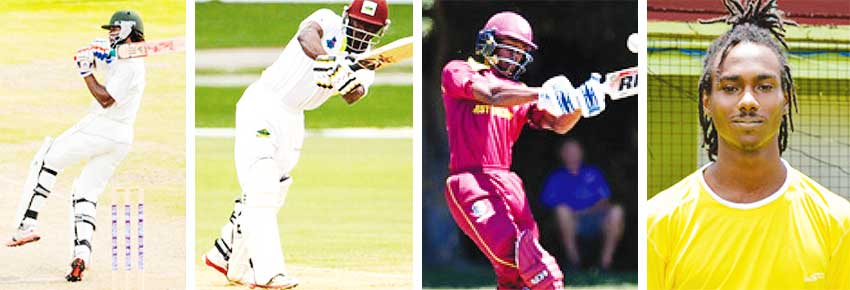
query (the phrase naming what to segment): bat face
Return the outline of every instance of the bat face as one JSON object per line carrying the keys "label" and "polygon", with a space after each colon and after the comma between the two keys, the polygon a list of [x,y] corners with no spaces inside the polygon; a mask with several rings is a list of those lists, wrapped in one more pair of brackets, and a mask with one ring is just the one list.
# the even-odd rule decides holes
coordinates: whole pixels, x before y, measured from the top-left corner
{"label": "bat face", "polygon": [[606,74],[605,84],[609,89],[608,93],[612,100],[616,100],[636,95],[639,91],[639,74],[637,66],[631,68],[625,69]]}
{"label": "bat face", "polygon": [[134,58],[143,57],[180,51],[183,51],[185,46],[183,38],[175,38],[177,39],[172,39],[157,41],[151,41],[136,43],[132,43],[119,45],[116,49],[116,54],[119,59]]}
{"label": "bat face", "polygon": [[356,65],[358,68],[364,68],[372,70],[376,70],[388,65],[402,61],[411,58],[413,53],[413,36],[400,39],[374,50],[362,54],[357,60]]}

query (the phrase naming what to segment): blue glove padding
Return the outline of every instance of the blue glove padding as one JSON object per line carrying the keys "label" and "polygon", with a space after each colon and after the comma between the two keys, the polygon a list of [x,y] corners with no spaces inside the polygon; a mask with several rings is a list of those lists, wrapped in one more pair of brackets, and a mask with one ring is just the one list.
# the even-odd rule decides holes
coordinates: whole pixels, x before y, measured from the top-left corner
{"label": "blue glove padding", "polygon": [[584,83],[576,89],[579,101],[582,110],[582,114],[584,118],[596,116],[605,110],[605,95],[604,86],[601,82],[603,77],[598,73],[592,73],[590,78]]}
{"label": "blue glove padding", "polygon": [[601,75],[597,73],[593,73],[587,81],[577,88],[573,88],[569,80],[563,76],[557,76],[550,79],[545,82],[538,96],[538,107],[557,117],[566,114],[570,114],[581,108],[582,117],[593,117],[605,110],[605,97],[604,86],[601,82]]}
{"label": "blue glove padding", "polygon": [[98,61],[108,64],[112,63],[113,57],[113,52],[107,39],[97,38],[92,41],[91,45],[93,57]]}
{"label": "blue glove padding", "polygon": [[545,82],[538,96],[538,100],[537,104],[538,108],[542,109],[555,116],[559,116],[565,114],[570,114],[580,107],[579,106],[575,99],[570,97],[570,95],[574,95],[574,89],[569,80],[563,76],[557,76],[552,78],[551,78]]}

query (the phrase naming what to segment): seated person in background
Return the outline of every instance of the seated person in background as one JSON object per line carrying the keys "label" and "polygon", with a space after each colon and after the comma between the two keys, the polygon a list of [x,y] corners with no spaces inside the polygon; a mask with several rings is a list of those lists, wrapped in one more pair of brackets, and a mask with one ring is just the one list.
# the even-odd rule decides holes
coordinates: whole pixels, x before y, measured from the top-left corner
{"label": "seated person in background", "polygon": [[624,213],[622,207],[609,202],[610,190],[600,170],[593,166],[583,164],[583,151],[580,143],[574,139],[566,139],[560,149],[560,156],[564,166],[551,173],[546,180],[541,198],[546,206],[555,210],[557,222],[562,235],[563,245],[566,251],[569,262],[575,267],[581,266],[581,262],[577,247],[576,236],[593,236],[601,233],[604,241],[600,260],[600,267],[606,271],[610,268],[616,247],[623,233],[624,227]]}

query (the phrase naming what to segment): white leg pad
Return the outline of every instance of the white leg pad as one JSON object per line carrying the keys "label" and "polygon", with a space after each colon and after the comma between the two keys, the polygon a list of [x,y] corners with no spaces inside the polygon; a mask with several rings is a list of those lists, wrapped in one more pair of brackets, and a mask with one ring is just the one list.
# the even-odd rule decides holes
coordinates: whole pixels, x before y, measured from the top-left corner
{"label": "white leg pad", "polygon": [[277,215],[279,208],[283,205],[286,192],[293,181],[291,177],[280,183],[280,175],[278,167],[272,159],[261,159],[249,170],[251,179],[245,189],[245,195],[242,213],[239,219],[239,228],[242,233],[240,238],[235,239],[233,251],[228,269],[228,278],[246,283],[254,283],[260,285],[264,285],[275,276],[279,274],[286,274],[285,263],[280,243]]}
{"label": "white leg pad", "polygon": [[32,215],[37,215],[54,185],[56,180],[57,169],[45,168],[44,163],[45,157],[53,142],[52,137],[46,137],[40,148],[35,155],[30,164],[28,175],[25,181],[17,209],[14,221],[14,229],[26,224],[34,227],[36,218]]}
{"label": "white leg pad", "polygon": [[239,220],[243,208],[242,201],[242,195],[234,201],[234,208],[229,218],[228,222],[223,225],[220,231],[220,236],[214,242],[214,247],[206,254],[208,258],[217,260],[223,265],[229,261],[233,250],[234,243],[238,235],[241,235],[238,228]]}
{"label": "white leg pad", "polygon": [[[227,277],[230,281],[239,282],[245,284],[249,284],[253,281],[245,281],[246,277],[251,269],[249,262],[249,257],[241,223],[242,225],[241,211],[236,220],[237,223],[231,228],[233,231],[231,236],[232,240],[230,244],[231,248],[227,262]],[[244,208],[244,193],[240,199],[240,208]],[[222,238],[227,233],[225,233],[227,226],[222,228]]]}

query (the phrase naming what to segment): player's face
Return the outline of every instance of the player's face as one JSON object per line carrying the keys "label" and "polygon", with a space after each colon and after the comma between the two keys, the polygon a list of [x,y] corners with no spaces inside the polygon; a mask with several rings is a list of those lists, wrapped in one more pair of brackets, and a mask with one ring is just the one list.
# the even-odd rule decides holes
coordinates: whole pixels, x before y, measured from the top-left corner
{"label": "player's face", "polygon": [[367,48],[371,40],[381,28],[381,26],[375,25],[352,18],[349,18],[349,25],[351,26],[346,32],[347,38],[348,36],[349,48],[354,52],[360,53]]}
{"label": "player's face", "polygon": [[[522,52],[515,50],[502,47],[497,47],[494,53],[500,58],[512,59],[516,63],[524,63],[525,56]],[[512,38],[506,37],[501,37],[496,39],[499,43],[507,45],[512,46],[522,51],[528,51],[529,49],[528,45],[521,41]],[[517,69],[517,65],[501,62],[498,64],[502,70],[512,73]]]}
{"label": "player's face", "polygon": [[712,86],[709,95],[703,96],[703,105],[706,113],[711,117],[720,138],[720,144],[726,144],[740,151],[750,152],[769,146],[776,147],[777,138],[782,118],[787,109],[787,103],[781,85],[781,66],[775,53],[767,47],[751,43],[741,43],[730,49],[722,64],[715,63],[716,70],[712,74]]}
{"label": "player's face", "polygon": [[[381,27],[382,26],[375,25],[355,19],[353,19],[352,22],[352,26],[361,30],[367,31],[372,34],[374,34],[378,32]],[[363,34],[366,39],[371,39],[372,35],[364,34]]]}
{"label": "player's face", "polygon": [[120,27],[118,26],[112,26],[109,30],[109,36],[112,37],[116,37],[118,35],[120,31]]}

